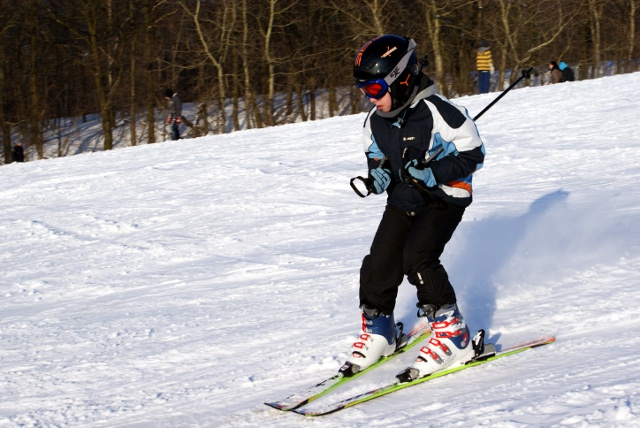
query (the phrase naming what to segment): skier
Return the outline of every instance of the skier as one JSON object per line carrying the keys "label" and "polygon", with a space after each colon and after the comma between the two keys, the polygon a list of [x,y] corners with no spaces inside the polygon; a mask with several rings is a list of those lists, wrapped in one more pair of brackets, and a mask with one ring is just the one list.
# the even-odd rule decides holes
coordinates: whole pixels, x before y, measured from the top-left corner
{"label": "skier", "polygon": [[179,132],[179,126],[181,122],[182,117],[181,113],[182,109],[182,103],[181,99],[177,93],[175,93],[170,89],[165,89],[164,94],[164,98],[169,101],[168,111],[169,113],[168,118],[168,122],[171,126],[171,140],[179,140],[180,137]]}
{"label": "skier", "polygon": [[18,141],[15,146],[14,146],[12,151],[13,157],[13,162],[24,162],[24,150],[22,144],[22,142]]}
{"label": "skier", "polygon": [[[362,325],[358,340],[351,348],[350,356],[340,371],[347,377],[370,366],[382,357],[393,353],[396,346],[394,312],[398,290],[405,276],[417,289],[418,316],[427,317],[432,330],[431,340],[421,349],[414,364],[398,376],[402,382],[467,362],[474,356],[469,330],[457,305],[456,294],[439,259],[472,199],[472,173],[481,167],[484,160],[484,147],[475,125],[466,110],[438,94],[434,83],[423,71],[417,60],[414,40],[396,35],[383,35],[366,43],[356,55],[354,69],[355,84],[374,105],[364,122],[363,137],[369,172],[368,189],[376,194],[387,193],[387,203],[369,252],[361,264],[359,297],[362,314]],[[423,161],[441,148],[442,152],[427,166]]]}

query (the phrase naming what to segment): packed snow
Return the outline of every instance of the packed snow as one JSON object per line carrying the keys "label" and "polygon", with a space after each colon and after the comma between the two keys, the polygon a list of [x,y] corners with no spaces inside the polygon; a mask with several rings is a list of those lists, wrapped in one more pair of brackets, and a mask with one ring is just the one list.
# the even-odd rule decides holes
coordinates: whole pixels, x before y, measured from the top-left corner
{"label": "packed snow", "polygon": [[[442,259],[456,289],[460,307],[472,330],[485,328],[489,340],[503,347],[543,335],[557,336],[553,344],[422,384],[325,417],[309,418],[268,408],[262,403],[284,398],[337,372],[359,330],[358,274],[386,202],[383,196],[360,198],[349,188],[350,177],[367,174],[360,136],[365,113],[308,122],[0,167],[0,427],[401,427],[638,426],[640,422],[640,185],[640,72],[592,80],[513,90],[476,122],[487,150],[485,167],[474,175],[474,199]],[[388,382],[415,357],[408,354],[325,398],[328,402]],[[414,288],[404,281],[395,317],[409,328],[417,323]],[[499,95],[494,93],[454,99],[474,116]]]}

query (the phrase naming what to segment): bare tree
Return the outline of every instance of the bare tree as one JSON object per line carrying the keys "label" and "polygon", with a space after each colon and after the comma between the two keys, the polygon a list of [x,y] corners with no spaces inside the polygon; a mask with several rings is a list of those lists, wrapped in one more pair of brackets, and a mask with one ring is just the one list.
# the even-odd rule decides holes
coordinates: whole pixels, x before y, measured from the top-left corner
{"label": "bare tree", "polygon": [[15,103],[11,98],[22,94],[12,92],[12,71],[16,68],[17,64],[12,61],[14,56],[12,52],[15,48],[16,44],[15,30],[19,28],[21,24],[21,20],[19,14],[20,10],[11,7],[13,3],[6,0],[0,0],[0,5],[3,11],[0,15],[0,120],[1,134],[3,143],[4,163],[11,163],[13,160],[12,152],[11,129],[11,125],[16,123],[18,119],[15,110]]}
{"label": "bare tree", "polygon": [[286,28],[294,28],[294,23],[282,17],[299,2],[296,0],[291,0],[282,5],[283,2],[276,0],[263,0],[264,9],[258,11],[263,18],[258,20],[258,29],[261,37],[262,47],[262,55],[266,72],[266,93],[263,97],[263,109],[264,113],[263,118],[266,126],[276,125],[274,100],[276,93],[276,84],[278,72],[278,68],[287,61],[286,49],[284,44],[278,44],[279,37],[286,33]]}
{"label": "bare tree", "polygon": [[389,32],[391,26],[390,22],[394,16],[395,2],[388,0],[347,0],[343,1],[331,0],[331,4],[334,9],[340,11],[350,23],[354,37],[362,39],[368,39]]}
{"label": "bare tree", "polygon": [[636,24],[638,19],[638,11],[640,8],[640,0],[629,0],[628,3],[629,7],[628,11],[627,42],[626,62],[626,66],[624,70],[628,72],[633,71],[632,63],[634,55],[637,26]]}
{"label": "bare tree", "polygon": [[450,73],[451,67],[447,69],[446,58],[446,51],[458,49],[465,52],[469,52],[464,43],[451,46],[452,38],[449,36],[445,42],[443,30],[447,32],[447,35],[454,31],[470,39],[474,36],[471,32],[472,28],[464,25],[460,25],[459,16],[464,13],[465,9],[470,10],[473,6],[474,0],[451,2],[442,2],[435,0],[420,0],[426,25],[426,33],[425,37],[430,48],[425,50],[429,53],[429,61],[435,69],[435,78],[439,91],[448,96],[450,95],[450,87],[447,83],[446,75],[448,70]]}
{"label": "bare tree", "polygon": [[[202,11],[201,2],[197,1],[193,10],[183,3],[182,6],[187,14],[191,17],[198,39],[201,44],[203,54],[214,68],[216,79],[218,96],[219,122],[219,128],[222,132],[226,132],[226,125],[225,102],[227,98],[225,76],[225,60],[229,50],[231,37],[236,20],[235,5],[233,1],[224,1],[221,6],[217,6],[218,11],[215,22],[202,16]],[[210,32],[203,29],[203,21],[207,21]]]}
{"label": "bare tree", "polygon": [[126,31],[130,18],[127,14],[130,8],[123,8],[120,0],[77,0],[72,2],[59,0],[52,0],[46,5],[49,15],[69,32],[74,38],[76,43],[67,47],[73,49],[68,53],[75,58],[76,63],[85,67],[89,70],[93,79],[95,96],[98,101],[104,140],[104,150],[111,150],[113,146],[113,130],[115,123],[114,101],[120,89],[125,66],[129,62],[125,60],[126,45],[125,41],[128,36]]}
{"label": "bare tree", "polygon": [[593,77],[600,77],[600,66],[602,55],[602,42],[601,27],[603,15],[603,10],[607,3],[607,0],[586,0],[589,13],[589,26],[591,34],[592,48]]}

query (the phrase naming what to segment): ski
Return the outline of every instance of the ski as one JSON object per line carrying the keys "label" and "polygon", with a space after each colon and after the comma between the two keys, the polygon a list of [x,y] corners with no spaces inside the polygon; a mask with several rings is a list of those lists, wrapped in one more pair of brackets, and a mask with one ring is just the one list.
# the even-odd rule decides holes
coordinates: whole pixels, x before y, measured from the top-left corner
{"label": "ski", "polygon": [[[291,395],[282,400],[263,403],[278,410],[289,411],[299,408],[325,395],[346,383],[366,373],[410,349],[421,342],[429,336],[431,331],[428,322],[424,322],[418,324],[413,330],[405,335],[402,335],[402,339],[394,353],[386,357],[382,357],[379,361],[366,369],[349,376],[345,376],[341,371],[327,379],[300,392]],[[398,323],[401,329],[402,324]]]}
{"label": "ski", "polygon": [[537,347],[549,344],[555,341],[555,337],[546,336],[538,339],[518,344],[496,352],[494,344],[485,344],[485,351],[477,357],[464,365],[447,369],[407,382],[401,383],[397,382],[368,391],[343,400],[314,409],[299,408],[292,410],[296,413],[308,416],[319,416],[329,414],[350,407],[357,405],[402,389],[441,377],[472,367],[493,361],[497,359],[512,355]]}

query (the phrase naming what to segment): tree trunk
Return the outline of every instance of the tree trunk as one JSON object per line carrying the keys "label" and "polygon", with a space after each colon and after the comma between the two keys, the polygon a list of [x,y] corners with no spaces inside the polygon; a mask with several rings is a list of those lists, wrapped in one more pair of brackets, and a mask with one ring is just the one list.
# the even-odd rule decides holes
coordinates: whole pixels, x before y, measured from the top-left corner
{"label": "tree trunk", "polygon": [[602,5],[600,4],[603,0],[588,0],[590,28],[592,41],[593,45],[592,49],[593,77],[596,78],[600,77],[601,50],[601,23]]}
{"label": "tree trunk", "polygon": [[31,46],[29,60],[29,104],[26,110],[29,111],[29,144],[36,148],[38,159],[44,158],[43,114],[44,110],[40,96],[39,87],[40,77],[38,71],[40,70],[38,58],[39,50],[37,47],[39,46],[36,30],[37,22],[34,22],[33,17],[29,17],[29,25],[31,28],[30,44]]}
{"label": "tree trunk", "polygon": [[144,71],[146,92],[145,102],[146,110],[147,138],[147,143],[152,144],[156,142],[155,129],[155,118],[156,96],[154,95],[157,91],[154,84],[155,81],[152,66],[155,62],[152,60],[154,51],[152,30],[153,31],[151,11],[147,2],[142,9],[144,15],[143,19],[144,25],[144,46],[143,46],[145,69]]}
{"label": "tree trunk", "polygon": [[131,55],[130,62],[130,89],[129,110],[130,122],[129,120],[130,128],[130,146],[137,146],[137,129],[136,124],[137,120],[136,96],[137,98],[136,85],[136,75],[135,77],[136,63],[135,65],[136,60],[134,55]]}
{"label": "tree trunk", "polygon": [[633,55],[635,44],[636,21],[636,17],[638,8],[638,0],[629,0],[630,9],[629,18],[629,28],[627,48],[626,63],[625,72],[632,72],[633,70],[632,64],[633,60]]}

